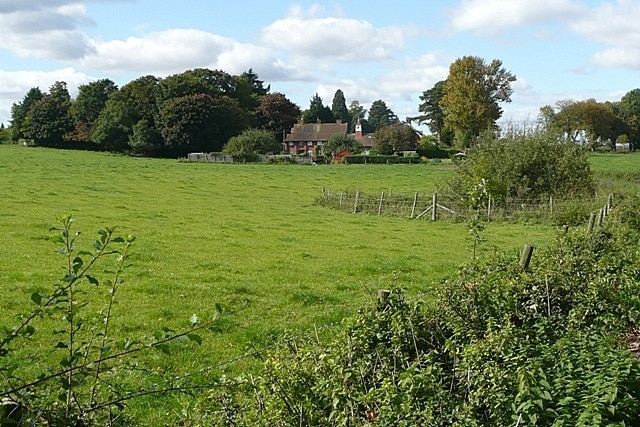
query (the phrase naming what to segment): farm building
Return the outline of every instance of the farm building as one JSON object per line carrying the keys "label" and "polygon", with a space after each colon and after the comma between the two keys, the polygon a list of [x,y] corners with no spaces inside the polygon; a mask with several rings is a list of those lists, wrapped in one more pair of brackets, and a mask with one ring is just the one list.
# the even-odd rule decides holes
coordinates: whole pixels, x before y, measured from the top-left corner
{"label": "farm building", "polygon": [[306,124],[301,122],[294,125],[290,134],[285,137],[285,151],[291,154],[301,154],[313,156],[316,147],[320,147],[330,139],[334,134],[347,135],[347,124],[338,119],[338,123],[321,123],[321,122]]}

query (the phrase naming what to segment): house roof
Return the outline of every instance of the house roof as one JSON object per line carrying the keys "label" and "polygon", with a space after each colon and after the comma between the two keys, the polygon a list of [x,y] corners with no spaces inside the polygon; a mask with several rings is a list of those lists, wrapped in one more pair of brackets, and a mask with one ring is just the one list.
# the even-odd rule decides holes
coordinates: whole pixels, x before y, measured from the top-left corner
{"label": "house roof", "polygon": [[297,123],[291,130],[290,134],[286,136],[285,141],[288,142],[295,142],[318,141],[326,142],[335,134],[347,135],[347,123],[313,123],[311,124]]}

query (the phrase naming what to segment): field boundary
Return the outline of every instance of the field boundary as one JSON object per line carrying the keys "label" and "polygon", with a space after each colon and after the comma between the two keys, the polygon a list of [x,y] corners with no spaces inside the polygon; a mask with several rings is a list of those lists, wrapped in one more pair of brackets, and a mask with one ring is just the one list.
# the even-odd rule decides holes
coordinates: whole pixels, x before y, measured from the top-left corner
{"label": "field boundary", "polygon": [[545,200],[511,198],[504,200],[497,200],[489,196],[484,199],[479,209],[472,209],[459,198],[454,195],[438,193],[429,194],[416,192],[412,194],[404,194],[383,191],[378,194],[370,194],[357,190],[349,190],[335,191],[322,187],[322,193],[316,200],[316,204],[329,208],[355,214],[360,213],[378,216],[382,215],[402,217],[413,220],[427,218],[433,221],[441,220],[476,218],[480,213],[485,220],[513,220],[529,216],[551,218],[566,214],[568,210],[587,212],[595,211],[604,205],[611,206],[613,196],[575,199],[562,199],[551,197]]}

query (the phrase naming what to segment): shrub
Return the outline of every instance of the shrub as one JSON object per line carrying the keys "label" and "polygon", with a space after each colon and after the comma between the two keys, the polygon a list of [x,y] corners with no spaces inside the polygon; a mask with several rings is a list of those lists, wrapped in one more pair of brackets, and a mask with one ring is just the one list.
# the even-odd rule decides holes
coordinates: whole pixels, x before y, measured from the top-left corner
{"label": "shrub", "polygon": [[401,290],[392,290],[387,298],[346,321],[327,341],[288,339],[266,359],[260,377],[240,379],[224,391],[224,396],[242,396],[231,414],[217,405],[220,424],[231,415],[237,424],[293,426],[304,425],[362,426],[371,424],[404,426],[421,425],[635,425],[640,415],[640,361],[621,345],[621,334],[637,326],[640,319],[640,261],[637,249],[637,234],[624,227],[604,227],[589,235],[581,231],[560,235],[557,241],[538,252],[528,273],[518,266],[516,259],[503,257],[462,269],[456,279],[440,284],[431,300],[406,301]]}
{"label": "shrub", "polygon": [[536,133],[528,135],[515,135],[500,139],[486,136],[467,152],[467,160],[459,162],[456,173],[449,184],[451,192],[470,205],[478,204],[486,205],[486,200],[489,195],[499,204],[509,198],[542,200],[552,196],[559,196],[565,199],[582,196],[592,196],[595,192],[595,184],[585,152],[574,143],[558,139],[556,135],[551,133]]}

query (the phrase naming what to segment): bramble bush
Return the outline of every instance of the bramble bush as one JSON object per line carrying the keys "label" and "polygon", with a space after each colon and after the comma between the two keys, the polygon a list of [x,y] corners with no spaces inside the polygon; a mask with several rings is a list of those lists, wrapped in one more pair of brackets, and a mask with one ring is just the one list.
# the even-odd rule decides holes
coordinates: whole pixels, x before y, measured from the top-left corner
{"label": "bramble bush", "polygon": [[[581,425],[636,425],[640,415],[640,361],[632,354],[622,336],[637,327],[640,317],[640,264],[637,232],[617,221],[588,233],[578,229],[559,235],[554,242],[536,252],[530,268],[525,272],[514,258],[500,256],[488,263],[473,259],[473,265],[462,267],[456,279],[445,282],[436,288],[430,298],[407,301],[401,290],[392,290],[388,298],[346,320],[329,340],[290,339],[265,359],[261,375],[228,381],[214,392],[208,409],[219,425],[306,426],[324,425],[345,426],[384,425],[388,426]],[[221,405],[221,393],[235,405]]]}

